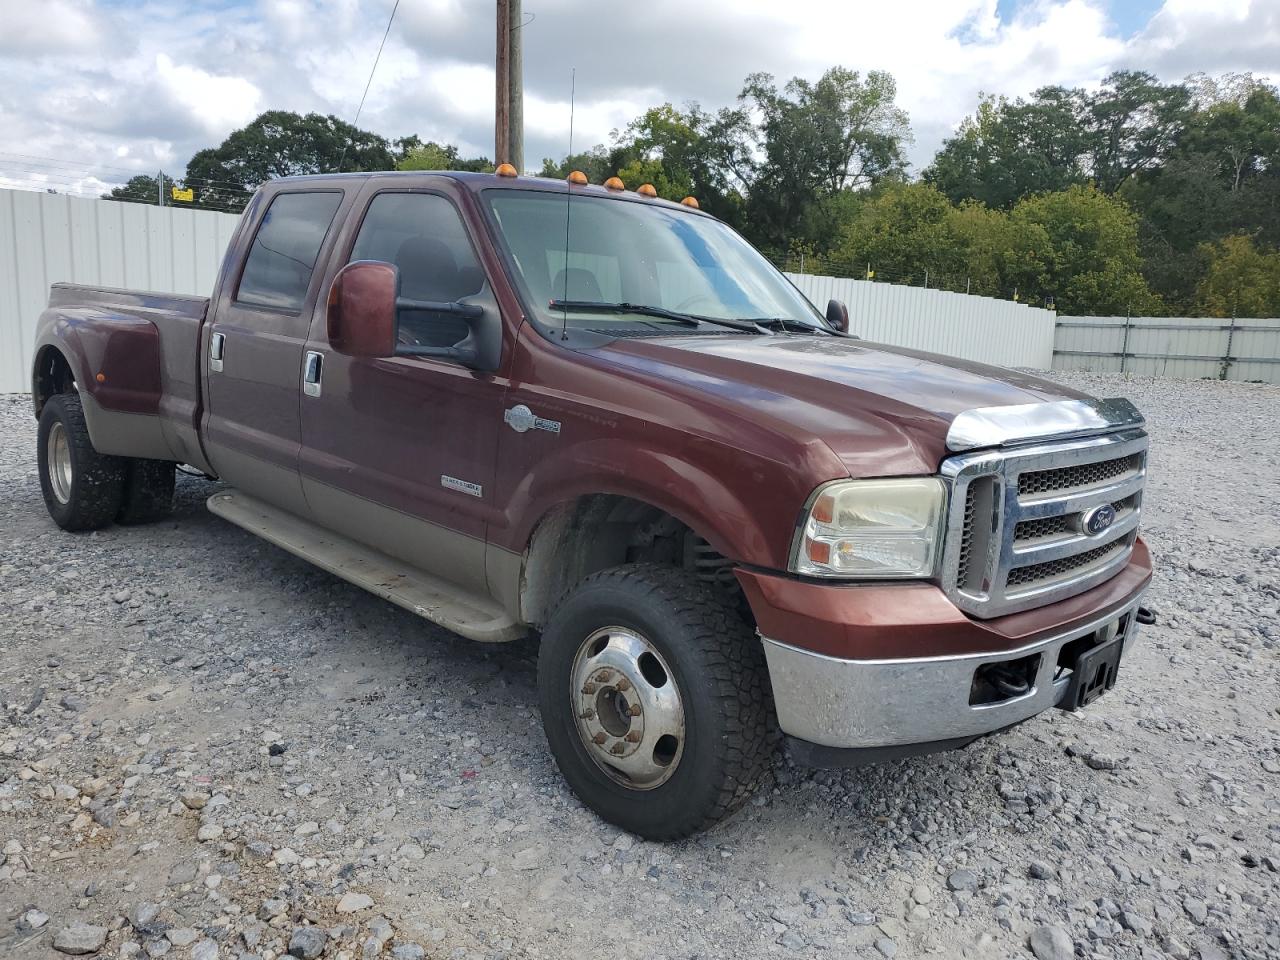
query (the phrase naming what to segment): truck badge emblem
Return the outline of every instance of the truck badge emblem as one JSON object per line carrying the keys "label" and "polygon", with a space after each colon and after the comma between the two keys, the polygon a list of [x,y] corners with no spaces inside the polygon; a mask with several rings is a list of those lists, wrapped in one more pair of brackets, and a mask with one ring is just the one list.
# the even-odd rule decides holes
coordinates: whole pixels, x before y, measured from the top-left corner
{"label": "truck badge emblem", "polygon": [[531,429],[538,429],[557,434],[561,431],[561,421],[549,420],[535,416],[528,406],[520,404],[504,412],[504,421],[518,433],[524,433]]}
{"label": "truck badge emblem", "polygon": [[1081,521],[1083,531],[1090,536],[1098,536],[1111,527],[1116,518],[1116,509],[1110,504],[1102,504],[1083,514]]}
{"label": "truck badge emblem", "polygon": [[441,483],[444,488],[464,493],[476,497],[483,497],[483,490],[482,485],[462,480],[446,475],[441,475]]}

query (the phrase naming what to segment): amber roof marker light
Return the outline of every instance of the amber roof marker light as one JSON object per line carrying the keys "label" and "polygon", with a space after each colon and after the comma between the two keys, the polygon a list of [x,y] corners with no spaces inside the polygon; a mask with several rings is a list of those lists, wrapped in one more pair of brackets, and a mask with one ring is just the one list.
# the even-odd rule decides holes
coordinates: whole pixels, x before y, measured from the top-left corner
{"label": "amber roof marker light", "polygon": [[695,197],[691,196],[687,196],[681,200],[681,204],[694,209],[699,209],[700,207],[699,203]]}
{"label": "amber roof marker light", "polygon": [[603,185],[606,189],[620,191],[625,189],[625,184],[618,176],[612,176],[604,181]]}
{"label": "amber roof marker light", "polygon": [[574,170],[566,178],[569,183],[577,185],[587,185],[589,182],[587,177],[582,171]]}
{"label": "amber roof marker light", "polygon": [[636,190],[636,193],[643,196],[652,198],[657,197],[657,192],[653,185],[649,183],[645,183],[640,185]]}
{"label": "amber roof marker light", "polygon": [[516,169],[512,164],[505,162],[498,165],[495,171],[495,175],[502,177],[517,177],[518,173]]}

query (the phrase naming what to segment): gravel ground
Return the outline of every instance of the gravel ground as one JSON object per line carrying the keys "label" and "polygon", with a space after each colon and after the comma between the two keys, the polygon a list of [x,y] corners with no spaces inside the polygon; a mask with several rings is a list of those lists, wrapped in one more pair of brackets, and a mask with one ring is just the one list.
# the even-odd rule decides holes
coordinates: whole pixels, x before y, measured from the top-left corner
{"label": "gravel ground", "polygon": [[1097,393],[1130,395],[1150,417],[1153,447],[1145,529],[1159,568],[1148,602],[1160,615],[1123,666],[1118,688],[1082,714],[1051,713],[955,753],[842,772],[808,771],[779,758],[771,784],[737,817],[700,838],[667,847],[638,841],[598,821],[567,791],[547,753],[537,714],[532,644],[487,649],[443,632],[211,516],[202,505],[213,486],[181,476],[175,518],[149,527],[64,535],[47,519],[35,473],[34,429],[26,397],[0,398],[0,957],[50,957],[65,953],[186,958],[454,958],[1055,957],[1280,958],[1280,388],[1243,384],[1069,376],[1062,379]]}

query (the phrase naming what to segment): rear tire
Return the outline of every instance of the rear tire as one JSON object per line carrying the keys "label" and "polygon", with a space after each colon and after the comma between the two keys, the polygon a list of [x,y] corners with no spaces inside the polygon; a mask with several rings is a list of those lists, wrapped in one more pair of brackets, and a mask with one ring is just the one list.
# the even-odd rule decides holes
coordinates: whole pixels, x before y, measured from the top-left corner
{"label": "rear tire", "polygon": [[75,531],[98,529],[111,523],[119,512],[123,499],[126,465],[124,458],[99,454],[94,448],[89,436],[79,394],[65,393],[50,398],[42,408],[38,431],[38,464],[42,493],[51,518],[64,530]]}
{"label": "rear tire", "polygon": [[174,462],[139,458],[129,458],[127,464],[122,503],[115,521],[121,524],[139,524],[160,520],[172,513],[174,502],[175,478],[176,471]]}
{"label": "rear tire", "polygon": [[680,568],[638,563],[608,570],[589,576],[568,595],[545,626],[539,655],[538,682],[542,718],[550,748],[565,779],[580,799],[603,818],[648,840],[677,840],[708,828],[744,804],[767,768],[777,742],[768,693],[767,673],[760,642],[732,605]]}

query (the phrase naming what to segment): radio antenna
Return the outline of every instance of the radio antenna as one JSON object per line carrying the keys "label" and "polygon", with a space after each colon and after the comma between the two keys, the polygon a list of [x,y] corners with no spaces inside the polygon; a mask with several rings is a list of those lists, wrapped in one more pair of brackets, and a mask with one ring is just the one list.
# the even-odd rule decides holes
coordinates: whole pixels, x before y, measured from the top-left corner
{"label": "radio antenna", "polygon": [[[570,214],[573,183],[569,176],[566,176],[566,211],[564,277],[562,296],[562,341],[567,340],[569,269],[570,231]],[[571,69],[571,80],[569,134],[567,165],[572,163],[572,158],[575,96],[576,86],[576,67]]]}

